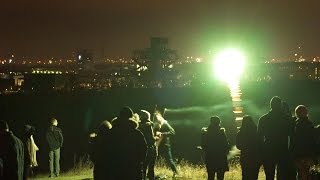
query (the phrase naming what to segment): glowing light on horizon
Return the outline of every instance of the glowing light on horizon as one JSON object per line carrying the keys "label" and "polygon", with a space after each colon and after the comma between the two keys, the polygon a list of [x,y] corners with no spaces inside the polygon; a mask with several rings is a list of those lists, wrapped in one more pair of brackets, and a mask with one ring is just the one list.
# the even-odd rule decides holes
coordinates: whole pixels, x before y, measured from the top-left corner
{"label": "glowing light on horizon", "polygon": [[243,108],[241,104],[241,95],[242,95],[240,87],[240,79],[245,67],[245,57],[239,50],[231,48],[225,50],[218,54],[217,55],[214,60],[214,71],[217,78],[227,84],[230,90],[230,95],[232,100],[233,106],[233,114],[234,112],[236,122],[241,122],[243,115]]}

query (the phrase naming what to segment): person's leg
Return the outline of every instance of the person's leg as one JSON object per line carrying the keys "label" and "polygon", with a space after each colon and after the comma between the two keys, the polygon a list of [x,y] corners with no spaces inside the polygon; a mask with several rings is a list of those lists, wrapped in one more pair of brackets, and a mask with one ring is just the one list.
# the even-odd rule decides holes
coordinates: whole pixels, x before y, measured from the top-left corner
{"label": "person's leg", "polygon": [[60,175],[60,148],[58,148],[58,149],[54,151],[54,155],[55,167],[55,175],[58,176]]}
{"label": "person's leg", "polygon": [[217,174],[217,179],[220,180],[224,180],[224,177],[225,171],[218,171]]}
{"label": "person's leg", "polygon": [[171,147],[166,147],[164,154],[165,158],[171,169],[175,174],[178,173],[175,163],[172,156]]}
{"label": "person's leg", "polygon": [[150,180],[154,180],[155,178],[154,169],[156,158],[156,149],[152,149],[151,151],[150,149],[150,160],[148,166],[148,175],[147,175],[149,179]]}
{"label": "person's leg", "polygon": [[248,164],[244,162],[241,163],[242,176],[242,180],[249,180],[249,173],[250,173],[248,168]]}
{"label": "person's leg", "polygon": [[274,180],[275,172],[275,163],[273,159],[265,159],[263,163],[263,165],[266,177],[266,180]]}
{"label": "person's leg", "polygon": [[50,172],[49,176],[52,177],[53,177],[54,173],[54,168],[53,164],[54,160],[54,152],[53,151],[49,151],[49,168]]}

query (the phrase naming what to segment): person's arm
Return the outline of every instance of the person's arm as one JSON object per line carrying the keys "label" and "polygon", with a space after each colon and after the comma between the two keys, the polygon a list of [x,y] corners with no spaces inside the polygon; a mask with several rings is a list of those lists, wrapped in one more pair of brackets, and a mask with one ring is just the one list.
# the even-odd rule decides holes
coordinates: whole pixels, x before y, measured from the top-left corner
{"label": "person's arm", "polygon": [[257,132],[258,138],[258,146],[260,150],[262,150],[264,141],[265,132],[265,128],[264,125],[265,127],[264,121],[265,123],[265,116],[264,116],[260,117],[260,118],[258,122]]}
{"label": "person's arm", "polygon": [[165,122],[165,124],[163,124],[163,131],[161,131],[161,135],[175,135],[175,131],[172,127],[168,122]]}
{"label": "person's arm", "polygon": [[60,147],[64,146],[63,145],[63,139],[64,141],[63,135],[61,130],[60,129],[59,133]]}
{"label": "person's arm", "polygon": [[241,139],[241,134],[239,131],[236,136],[236,145],[237,149],[242,150],[243,146],[242,148],[243,145],[242,138]]}

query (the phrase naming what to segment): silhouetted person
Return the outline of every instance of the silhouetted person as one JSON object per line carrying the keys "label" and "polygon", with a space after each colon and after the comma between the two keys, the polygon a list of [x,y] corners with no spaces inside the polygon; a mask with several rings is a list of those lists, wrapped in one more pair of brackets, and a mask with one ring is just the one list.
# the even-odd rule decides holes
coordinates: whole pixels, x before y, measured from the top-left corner
{"label": "silhouetted person", "polygon": [[[142,132],[145,138],[147,145],[147,152],[145,160],[143,164],[143,178],[146,179],[153,180],[155,179],[154,169],[157,153],[157,151],[155,143],[155,139],[153,129],[153,124],[150,118],[151,116],[149,112],[142,109],[140,113],[138,113],[140,118],[139,130]],[[146,173],[148,169],[148,173],[146,175]]]}
{"label": "silhouetted person", "polygon": [[237,134],[236,141],[236,145],[239,150],[241,150],[240,159],[240,163],[242,171],[242,180],[257,180],[259,171],[260,161],[258,148],[259,143],[258,145],[257,127],[254,122],[251,116],[244,116],[242,122],[241,128]]}
{"label": "silhouetted person", "polygon": [[36,153],[39,149],[37,145],[35,144],[33,136],[35,132],[35,128],[33,126],[29,125],[25,125],[25,130],[23,140],[24,146],[25,152],[24,150],[25,156],[25,162],[24,175],[24,179],[28,179],[29,176],[33,177],[33,169],[38,166],[36,155]]}
{"label": "silhouetted person", "polygon": [[215,178],[215,174],[217,174],[217,179],[219,180],[223,180],[224,178],[224,173],[229,170],[228,162],[227,160],[227,156],[229,149],[229,144],[226,137],[225,133],[225,129],[220,127],[220,118],[216,116],[212,116],[210,120],[210,124],[208,128],[207,129],[203,129],[202,136],[204,136],[202,139],[202,147],[205,153],[205,162],[208,176],[208,180],[212,180]]}
{"label": "silhouetted person", "polygon": [[283,112],[288,116],[289,122],[289,132],[290,132],[288,141],[289,140],[288,144],[289,152],[288,157],[289,155],[288,162],[288,179],[296,179],[297,172],[296,169],[294,157],[293,151],[294,135],[295,124],[296,118],[293,116],[292,115],[291,111],[287,102],[283,101],[282,104]]}
{"label": "silhouetted person", "polygon": [[128,106],[121,109],[119,116],[116,120],[112,121],[112,126],[110,137],[110,148],[108,148],[107,153],[109,154],[110,162],[111,164],[107,166],[110,168],[109,175],[108,179],[114,180],[127,179],[133,180],[142,179],[142,164],[145,159],[147,147],[143,134],[137,129],[138,125],[132,118],[133,114],[132,110]]}
{"label": "silhouetted person", "polygon": [[7,123],[4,121],[0,121],[0,157],[2,160],[3,165],[2,176],[0,176],[0,179],[7,180],[23,180],[24,166],[24,146],[21,140],[17,137],[10,131],[9,132],[9,127]]}
{"label": "silhouetted person", "polygon": [[63,143],[63,135],[61,130],[58,126],[57,128],[58,123],[57,119],[53,118],[50,121],[50,125],[46,133],[46,138],[49,148],[49,163],[50,173],[49,177],[54,177],[54,176],[58,177],[60,173],[60,148],[62,147]]}
{"label": "silhouetted person", "polygon": [[108,172],[110,168],[107,166],[109,165],[108,158],[109,158],[108,149],[110,145],[110,135],[112,126],[110,122],[108,121],[103,121],[99,127],[97,134],[95,138],[93,146],[94,152],[93,151],[94,173],[94,179],[97,180],[103,180],[108,179],[109,172]]}
{"label": "silhouetted person", "polygon": [[298,175],[299,180],[310,180],[312,179],[311,175],[309,171],[310,167],[316,163],[314,161],[316,157],[316,147],[315,130],[313,125],[311,121],[309,120],[308,115],[308,111],[306,107],[302,105],[300,105],[296,107],[295,111],[297,119],[296,121],[295,130],[295,138],[294,151],[296,164]]}
{"label": "silhouetted person", "polygon": [[156,121],[154,125],[154,130],[156,138],[156,143],[158,147],[159,155],[163,156],[169,165],[174,174],[175,177],[178,173],[175,162],[174,162],[171,149],[171,144],[170,140],[171,136],[175,135],[175,131],[172,127],[162,116],[159,112],[156,112],[155,115],[155,119]]}
{"label": "silhouetted person", "polygon": [[289,179],[289,165],[288,163],[290,158],[288,144],[292,133],[290,123],[291,119],[283,112],[282,103],[281,99],[276,96],[271,99],[270,104],[271,110],[266,114],[262,116],[259,120],[258,127],[259,145],[261,149],[263,158],[262,162],[264,167],[266,178],[268,180],[273,180],[275,173],[275,169],[277,166],[277,180],[285,180]]}

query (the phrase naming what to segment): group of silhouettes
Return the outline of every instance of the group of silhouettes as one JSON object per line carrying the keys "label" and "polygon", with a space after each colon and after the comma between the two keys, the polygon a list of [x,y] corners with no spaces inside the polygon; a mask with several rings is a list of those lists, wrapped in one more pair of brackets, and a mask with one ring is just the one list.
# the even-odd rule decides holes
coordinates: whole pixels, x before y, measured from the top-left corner
{"label": "group of silhouettes", "polygon": [[[243,117],[242,124],[236,136],[236,146],[240,151],[240,163],[242,171],[242,180],[257,180],[261,164],[263,166],[265,174],[267,180],[273,180],[276,173],[276,179],[281,180],[309,180],[318,179],[320,176],[313,176],[309,168],[318,163],[320,149],[319,144],[319,127],[314,127],[313,123],[309,120],[307,107],[301,104],[295,108],[295,116],[292,116],[287,103],[282,101],[278,96],[271,98],[270,105],[271,110],[260,118],[257,126],[252,117],[247,115]],[[210,125],[202,130],[202,147],[205,153],[205,162],[209,179],[214,179],[217,173],[217,180],[223,180],[225,172],[229,170],[227,158],[229,150],[229,144],[225,134],[225,130],[220,127],[220,121],[219,117],[215,116],[210,119]]]}
{"label": "group of silhouettes", "polygon": [[[0,180],[26,180],[33,177],[33,170],[38,166],[36,153],[39,149],[34,140],[33,136],[35,132],[35,127],[28,124],[24,126],[24,136],[18,137],[11,131],[10,131],[8,123],[2,120],[0,122]],[[63,143],[63,137],[61,129],[57,127],[58,123],[57,119],[51,118],[49,122],[49,126],[46,132],[46,138],[48,146],[49,166],[50,171],[49,178],[58,177],[60,172],[60,149]]]}
{"label": "group of silhouettes", "polygon": [[[300,105],[295,108],[295,117],[291,113],[288,104],[283,101],[276,95],[270,102],[270,111],[261,117],[256,125],[252,117],[247,115],[243,117],[241,126],[236,136],[236,146],[240,151],[240,162],[243,180],[256,180],[262,165],[267,180],[273,180],[275,176],[279,180],[310,180],[314,178],[310,170],[313,165],[317,164],[320,152],[319,141],[319,126],[315,127],[309,117],[308,110],[305,105]],[[116,118],[110,121],[103,121],[95,134],[91,136],[92,158],[94,165],[93,175],[95,180],[152,180],[156,179],[154,169],[158,154],[162,155],[172,170],[174,177],[180,176],[172,155],[170,139],[176,132],[158,111],[151,115],[146,109],[134,113],[130,107],[123,107]],[[17,180],[27,179],[32,168],[37,166],[36,155],[38,148],[33,139],[34,127],[25,125],[25,137],[20,139],[13,134],[5,121],[0,121],[0,179]],[[201,148],[203,152],[208,176],[208,180],[214,179],[223,180],[225,173],[229,168],[227,156],[230,149],[230,145],[226,136],[225,129],[220,126],[221,121],[218,116],[211,116],[209,127],[201,128]],[[50,177],[58,177],[60,172],[60,149],[63,143],[63,137],[61,129],[57,127],[58,121],[52,117],[46,136],[49,148],[49,157]]]}
{"label": "group of silhouettes", "polygon": [[132,109],[128,107],[123,107],[120,112],[118,117],[109,122],[110,121],[104,121],[100,126],[96,136],[92,142],[93,146],[94,179],[100,180],[111,179],[109,180],[130,179],[148,179],[152,180],[155,179],[154,166],[159,152],[166,159],[174,175],[178,174],[177,168],[172,156],[171,148],[170,137],[175,134],[175,130],[170,125],[163,117],[160,113],[155,113],[153,122],[151,119],[151,114],[145,110],[141,110],[137,113],[133,113]]}

